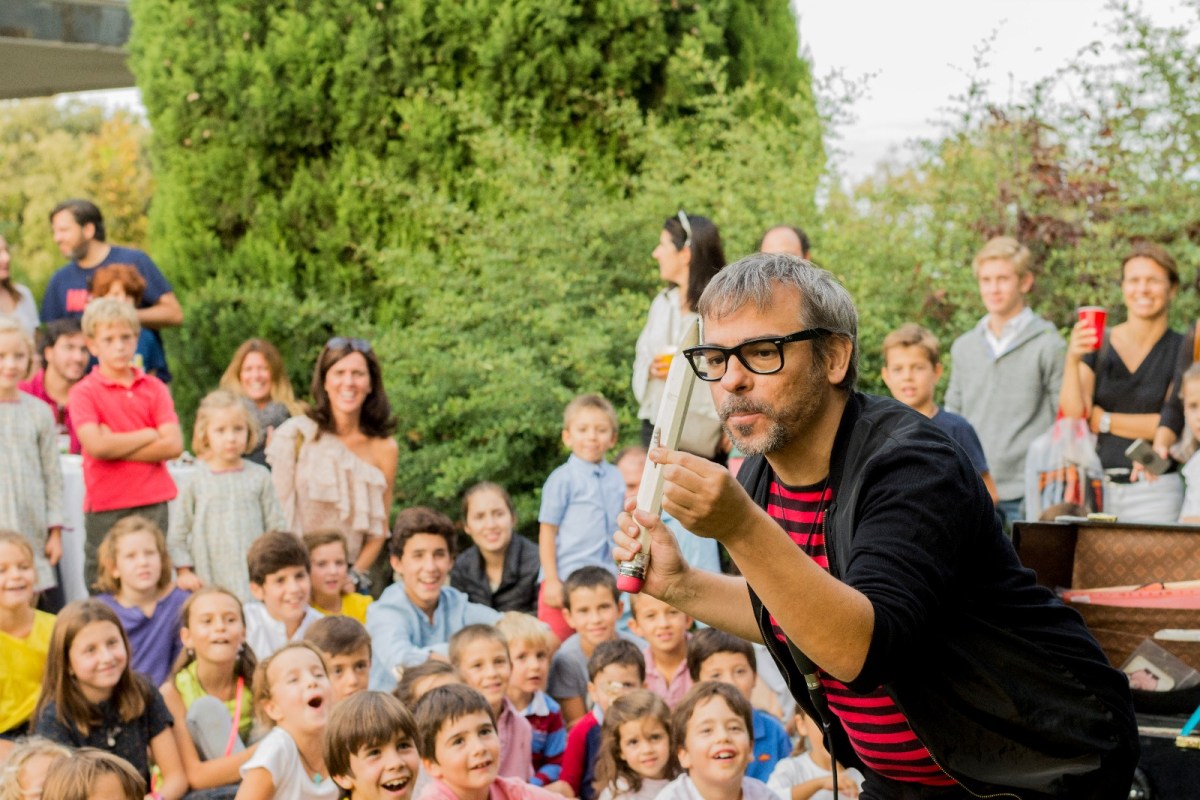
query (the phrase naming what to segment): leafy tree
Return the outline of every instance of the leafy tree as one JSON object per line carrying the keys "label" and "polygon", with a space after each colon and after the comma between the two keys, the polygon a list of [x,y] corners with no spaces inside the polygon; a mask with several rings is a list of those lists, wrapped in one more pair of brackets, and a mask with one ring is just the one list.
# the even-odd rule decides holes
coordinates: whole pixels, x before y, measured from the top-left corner
{"label": "leafy tree", "polygon": [[153,155],[158,188],[150,221],[156,256],[177,282],[191,318],[171,351],[195,387],[176,389],[180,408],[190,410],[205,386],[212,386],[237,342],[252,332],[280,338],[298,383],[324,338],[336,332],[370,336],[384,360],[387,386],[402,423],[398,500],[450,505],[470,481],[495,478],[515,493],[522,521],[533,524],[537,489],[562,455],[558,434],[562,407],[574,393],[599,390],[618,404],[627,440],[635,436],[629,378],[633,347],[657,280],[649,255],[664,219],[680,208],[710,216],[723,228],[729,257],[748,251],[767,222],[814,218],[814,193],[824,162],[819,116],[786,1],[719,0],[709,3],[608,0],[553,4],[516,0],[397,4],[334,0],[258,4],[231,0],[142,0],[130,7],[135,20],[131,59],[155,133]]}

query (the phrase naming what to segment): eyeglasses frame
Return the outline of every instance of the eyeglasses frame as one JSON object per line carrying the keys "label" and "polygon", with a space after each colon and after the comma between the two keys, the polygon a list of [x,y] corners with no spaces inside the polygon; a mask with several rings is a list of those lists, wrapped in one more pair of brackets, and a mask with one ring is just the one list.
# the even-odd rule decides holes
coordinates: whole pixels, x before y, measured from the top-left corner
{"label": "eyeglasses frame", "polygon": [[[727,358],[726,369],[727,373],[729,360],[736,357],[750,373],[758,375],[769,375],[781,372],[785,364],[784,345],[788,343],[812,340],[837,334],[833,330],[817,327],[802,330],[780,337],[762,337],[748,340],[730,348],[721,347],[714,345],[701,345],[684,349],[682,353],[698,379],[708,382],[719,382],[724,376],[724,372],[718,377],[705,377],[698,366],[697,361],[703,351],[719,351]],[[779,354],[779,366],[775,369],[765,372],[753,368],[741,354],[742,348],[768,342],[774,344]]]}

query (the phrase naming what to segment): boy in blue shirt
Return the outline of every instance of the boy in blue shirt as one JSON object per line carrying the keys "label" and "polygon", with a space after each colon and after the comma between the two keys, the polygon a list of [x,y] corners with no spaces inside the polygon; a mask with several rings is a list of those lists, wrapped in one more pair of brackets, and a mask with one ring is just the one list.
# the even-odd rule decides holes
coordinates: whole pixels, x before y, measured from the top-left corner
{"label": "boy in blue shirt", "polygon": [[625,486],[620,471],[605,460],[605,454],[617,443],[617,417],[611,403],[599,395],[589,394],[575,397],[565,408],[562,440],[572,452],[566,463],[554,470],[544,484],[539,515],[539,552],[542,574],[542,584],[538,605],[538,618],[547,623],[561,641],[574,633],[561,614],[565,601],[563,583],[564,579],[582,566],[600,566],[616,574],[611,549],[611,536],[623,507]]}
{"label": "boy in blue shirt", "polygon": [[991,475],[982,445],[972,425],[963,417],[938,407],[934,401],[934,390],[943,373],[938,339],[929,331],[916,323],[907,323],[885,337],[883,345],[884,366],[881,371],[883,379],[893,397],[929,418],[964,450],[981,476],[994,504],[999,501],[996,485]]}
{"label": "boy in blue shirt", "polygon": [[[687,665],[693,684],[705,681],[718,681],[732,684],[749,703],[757,679],[756,658],[752,643],[714,628],[705,628],[693,634],[688,644]],[[752,713],[754,746],[753,759],[746,769],[746,776],[766,783],[778,762],[789,757],[792,751],[792,743],[782,722],[762,709],[754,708]]]}
{"label": "boy in blue shirt", "polygon": [[445,584],[453,562],[457,531],[449,518],[429,507],[413,507],[398,514],[389,544],[391,566],[402,580],[389,587],[367,609],[366,628],[371,638],[371,660],[370,689],[389,692],[396,687],[395,668],[419,665],[432,658],[448,661],[448,642],[454,632],[470,624],[495,624],[502,614],[489,607],[470,602],[466,594]]}

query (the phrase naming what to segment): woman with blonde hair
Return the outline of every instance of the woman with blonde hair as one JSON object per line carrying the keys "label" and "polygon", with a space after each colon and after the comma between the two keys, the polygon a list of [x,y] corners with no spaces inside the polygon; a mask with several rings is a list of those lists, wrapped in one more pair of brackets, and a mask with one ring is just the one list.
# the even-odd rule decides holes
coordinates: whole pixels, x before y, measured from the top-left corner
{"label": "woman with blonde hair", "polygon": [[219,387],[233,392],[247,401],[247,405],[255,414],[260,432],[256,446],[244,457],[255,463],[266,467],[265,446],[273,430],[292,416],[304,413],[304,405],[297,401],[280,352],[274,345],[263,339],[251,338],[239,346],[220,380]]}

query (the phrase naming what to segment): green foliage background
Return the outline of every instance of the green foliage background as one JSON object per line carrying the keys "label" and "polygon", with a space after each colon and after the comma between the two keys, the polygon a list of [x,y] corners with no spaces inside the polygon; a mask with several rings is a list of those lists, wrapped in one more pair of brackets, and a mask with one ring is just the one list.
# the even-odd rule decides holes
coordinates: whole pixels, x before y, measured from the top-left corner
{"label": "green foliage background", "polygon": [[564,456],[559,437],[562,406],[577,392],[601,391],[620,407],[624,441],[637,438],[629,380],[633,346],[658,280],[651,253],[664,219],[681,207],[717,220],[730,258],[749,251],[765,222],[813,218],[815,190],[825,162],[820,122],[807,66],[798,56],[796,26],[785,0],[720,0],[702,3],[613,0],[551,4],[530,0],[471,0],[459,3],[364,3],[359,0],[250,4],[237,0],[141,0],[135,4],[131,59],[154,132],[152,155],[158,187],[150,221],[155,257],[176,283],[189,323],[168,342],[178,366],[177,403],[186,413],[215,382],[236,345],[249,335],[265,335],[281,345],[300,389],[321,343],[333,333],[369,336],[383,359],[388,393],[401,422],[398,502],[452,506],[463,489],[475,480],[495,479],[513,491],[522,521],[533,523],[540,483]]}

